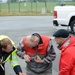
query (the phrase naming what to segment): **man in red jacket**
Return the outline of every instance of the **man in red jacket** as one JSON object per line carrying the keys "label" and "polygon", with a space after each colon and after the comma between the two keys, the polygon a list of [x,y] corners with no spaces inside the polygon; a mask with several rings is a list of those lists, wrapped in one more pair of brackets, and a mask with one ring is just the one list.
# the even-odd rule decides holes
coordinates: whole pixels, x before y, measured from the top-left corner
{"label": "man in red jacket", "polygon": [[55,40],[58,45],[58,47],[61,51],[59,65],[59,74],[57,75],[75,75],[75,37],[73,35],[69,35],[69,32],[63,29],[61,29],[57,31],[52,35],[55,37]]}
{"label": "man in red jacket", "polygon": [[29,75],[52,75],[52,61],[55,60],[56,54],[53,46],[51,42],[51,39],[49,37],[42,35],[37,34],[39,33],[34,33],[34,34],[27,36],[26,36],[22,39],[18,45],[17,49],[18,47],[18,52],[17,53],[19,57],[23,58],[26,62],[27,63],[26,68],[27,66],[26,70],[26,74]]}

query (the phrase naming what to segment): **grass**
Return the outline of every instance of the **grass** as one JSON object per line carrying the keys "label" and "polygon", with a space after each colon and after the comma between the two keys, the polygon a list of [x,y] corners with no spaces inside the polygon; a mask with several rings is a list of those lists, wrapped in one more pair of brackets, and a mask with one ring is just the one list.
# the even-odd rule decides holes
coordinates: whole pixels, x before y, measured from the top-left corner
{"label": "grass", "polygon": [[[45,6],[45,2],[40,2],[36,4],[37,3],[33,3],[31,4],[30,2],[24,3],[20,2],[22,3],[1,3],[0,6],[0,16],[7,16],[11,15],[9,16],[15,15],[13,16],[18,15],[53,15],[53,10],[55,5],[56,7],[57,3],[55,2],[46,2],[46,4]],[[65,2],[65,4],[74,4],[75,6],[75,2]],[[46,12],[45,10],[46,7]]]}
{"label": "grass", "polygon": [[35,16],[44,16],[47,15],[45,16],[49,15],[53,15],[53,13],[45,12],[47,13],[35,12],[0,12],[0,16],[32,16],[30,15]]}

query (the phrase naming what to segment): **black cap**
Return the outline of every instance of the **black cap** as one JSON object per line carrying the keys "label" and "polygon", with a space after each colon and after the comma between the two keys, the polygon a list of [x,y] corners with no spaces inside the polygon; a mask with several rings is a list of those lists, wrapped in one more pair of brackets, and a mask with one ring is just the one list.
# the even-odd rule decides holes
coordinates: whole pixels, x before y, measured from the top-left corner
{"label": "black cap", "polygon": [[67,38],[69,36],[69,32],[67,30],[63,29],[60,29],[53,34],[54,37],[58,37]]}

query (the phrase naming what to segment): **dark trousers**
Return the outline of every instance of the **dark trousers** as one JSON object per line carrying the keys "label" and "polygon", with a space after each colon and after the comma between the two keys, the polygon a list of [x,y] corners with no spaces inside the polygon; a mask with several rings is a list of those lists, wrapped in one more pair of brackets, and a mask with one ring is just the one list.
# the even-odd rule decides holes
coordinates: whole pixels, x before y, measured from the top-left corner
{"label": "dark trousers", "polygon": [[0,64],[0,75],[5,75],[5,69],[4,64]]}

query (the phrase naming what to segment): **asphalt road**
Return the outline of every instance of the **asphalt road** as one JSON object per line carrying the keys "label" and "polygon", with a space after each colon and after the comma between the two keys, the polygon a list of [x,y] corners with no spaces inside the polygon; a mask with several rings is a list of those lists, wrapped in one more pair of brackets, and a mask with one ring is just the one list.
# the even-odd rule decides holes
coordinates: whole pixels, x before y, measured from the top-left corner
{"label": "asphalt road", "polygon": [[[10,37],[15,43],[17,45],[21,39],[23,37],[27,35],[29,35],[36,32],[40,34],[43,34],[48,36],[52,38],[53,39],[52,42],[53,44],[57,55],[55,61],[53,61],[53,75],[57,75],[58,71],[58,65],[59,55],[59,51],[56,47],[56,44],[52,36],[54,32],[58,30],[60,28],[53,26],[52,19],[53,21],[53,16],[2,16],[4,17],[0,17],[0,35],[6,35]],[[14,71],[13,71],[12,67],[11,67],[9,62],[7,62],[5,66],[6,68],[6,75],[15,75]],[[25,65],[26,67],[25,61],[19,58],[19,62],[22,68],[23,72],[25,72]]]}

